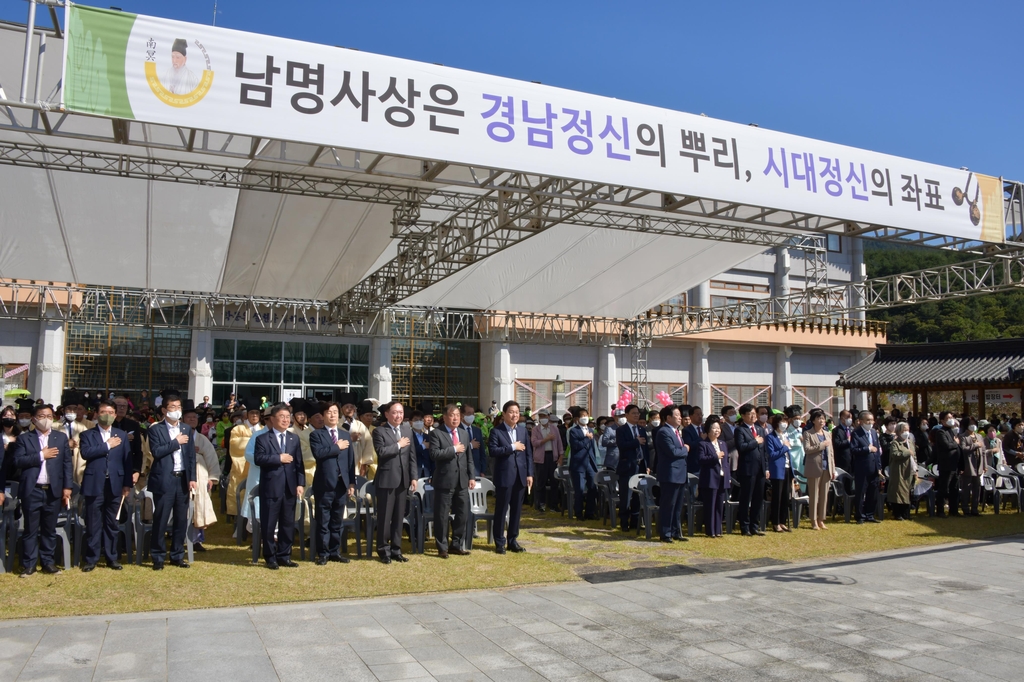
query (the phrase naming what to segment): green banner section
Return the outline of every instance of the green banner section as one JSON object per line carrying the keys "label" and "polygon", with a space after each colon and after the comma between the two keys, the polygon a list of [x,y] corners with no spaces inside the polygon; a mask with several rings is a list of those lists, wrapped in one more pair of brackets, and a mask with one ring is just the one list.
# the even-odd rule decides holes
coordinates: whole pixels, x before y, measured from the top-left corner
{"label": "green banner section", "polygon": [[127,43],[136,18],[136,14],[72,5],[66,31],[68,41],[64,91],[65,107],[70,110],[125,119],[135,119],[128,97],[125,70]]}

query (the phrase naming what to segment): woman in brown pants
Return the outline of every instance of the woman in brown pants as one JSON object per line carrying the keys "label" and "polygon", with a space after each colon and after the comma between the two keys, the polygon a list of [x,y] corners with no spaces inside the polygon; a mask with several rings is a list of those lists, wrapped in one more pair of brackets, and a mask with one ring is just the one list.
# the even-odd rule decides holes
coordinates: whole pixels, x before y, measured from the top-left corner
{"label": "woman in brown pants", "polygon": [[810,414],[810,427],[802,436],[805,456],[804,465],[809,501],[809,513],[812,530],[826,529],[824,521],[829,485],[836,475],[832,441],[829,433],[823,429],[827,418],[821,409],[813,409]]}

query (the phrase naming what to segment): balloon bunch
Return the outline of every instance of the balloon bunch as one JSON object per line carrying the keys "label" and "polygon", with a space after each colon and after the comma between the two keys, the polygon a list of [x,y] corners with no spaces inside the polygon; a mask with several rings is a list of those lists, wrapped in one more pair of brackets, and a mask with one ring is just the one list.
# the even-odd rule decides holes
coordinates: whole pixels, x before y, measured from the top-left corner
{"label": "balloon bunch", "polygon": [[673,401],[670,396],[666,391],[659,391],[656,395],[657,400],[664,407],[666,407],[673,404]]}
{"label": "balloon bunch", "polygon": [[632,403],[634,396],[631,390],[625,389],[618,399],[616,403],[616,410],[624,410],[628,405]]}

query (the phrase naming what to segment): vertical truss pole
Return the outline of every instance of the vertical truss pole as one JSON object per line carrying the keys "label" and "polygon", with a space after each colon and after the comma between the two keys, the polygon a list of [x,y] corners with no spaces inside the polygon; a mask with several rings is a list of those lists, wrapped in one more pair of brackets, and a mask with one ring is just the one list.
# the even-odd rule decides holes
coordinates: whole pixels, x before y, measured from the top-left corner
{"label": "vertical truss pole", "polygon": [[641,318],[636,318],[629,323],[628,339],[631,353],[631,383],[635,388],[636,392],[635,401],[642,409],[648,409],[652,402],[648,394],[648,352],[652,344],[652,327],[647,321]]}
{"label": "vertical truss pole", "polygon": [[804,247],[806,304],[811,309],[805,313],[817,314],[824,317],[830,316],[834,303],[825,291],[829,287],[827,247],[826,237],[814,237],[812,243]]}
{"label": "vertical truss pole", "polygon": [[35,0],[29,0],[29,5],[24,52],[23,65],[23,69],[19,99],[20,103],[26,103],[29,80],[29,71],[31,59],[32,38],[35,27],[36,4]]}

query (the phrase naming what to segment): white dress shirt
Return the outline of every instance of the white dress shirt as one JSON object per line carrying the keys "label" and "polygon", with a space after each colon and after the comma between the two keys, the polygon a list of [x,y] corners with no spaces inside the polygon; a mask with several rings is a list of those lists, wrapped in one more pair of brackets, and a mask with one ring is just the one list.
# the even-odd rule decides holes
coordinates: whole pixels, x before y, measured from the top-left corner
{"label": "white dress shirt", "polygon": [[[173,472],[179,472],[183,471],[183,463],[180,443],[172,454],[173,460]],[[165,420],[166,425],[167,425],[169,438],[173,441],[180,435],[180,422],[173,425],[169,422]]]}
{"label": "white dress shirt", "polygon": [[46,461],[44,456],[42,450],[48,447],[49,432],[45,433],[42,433],[37,430],[38,438],[40,446],[40,460],[41,464],[40,471],[37,478],[37,485],[48,485],[50,483],[46,466]]}

